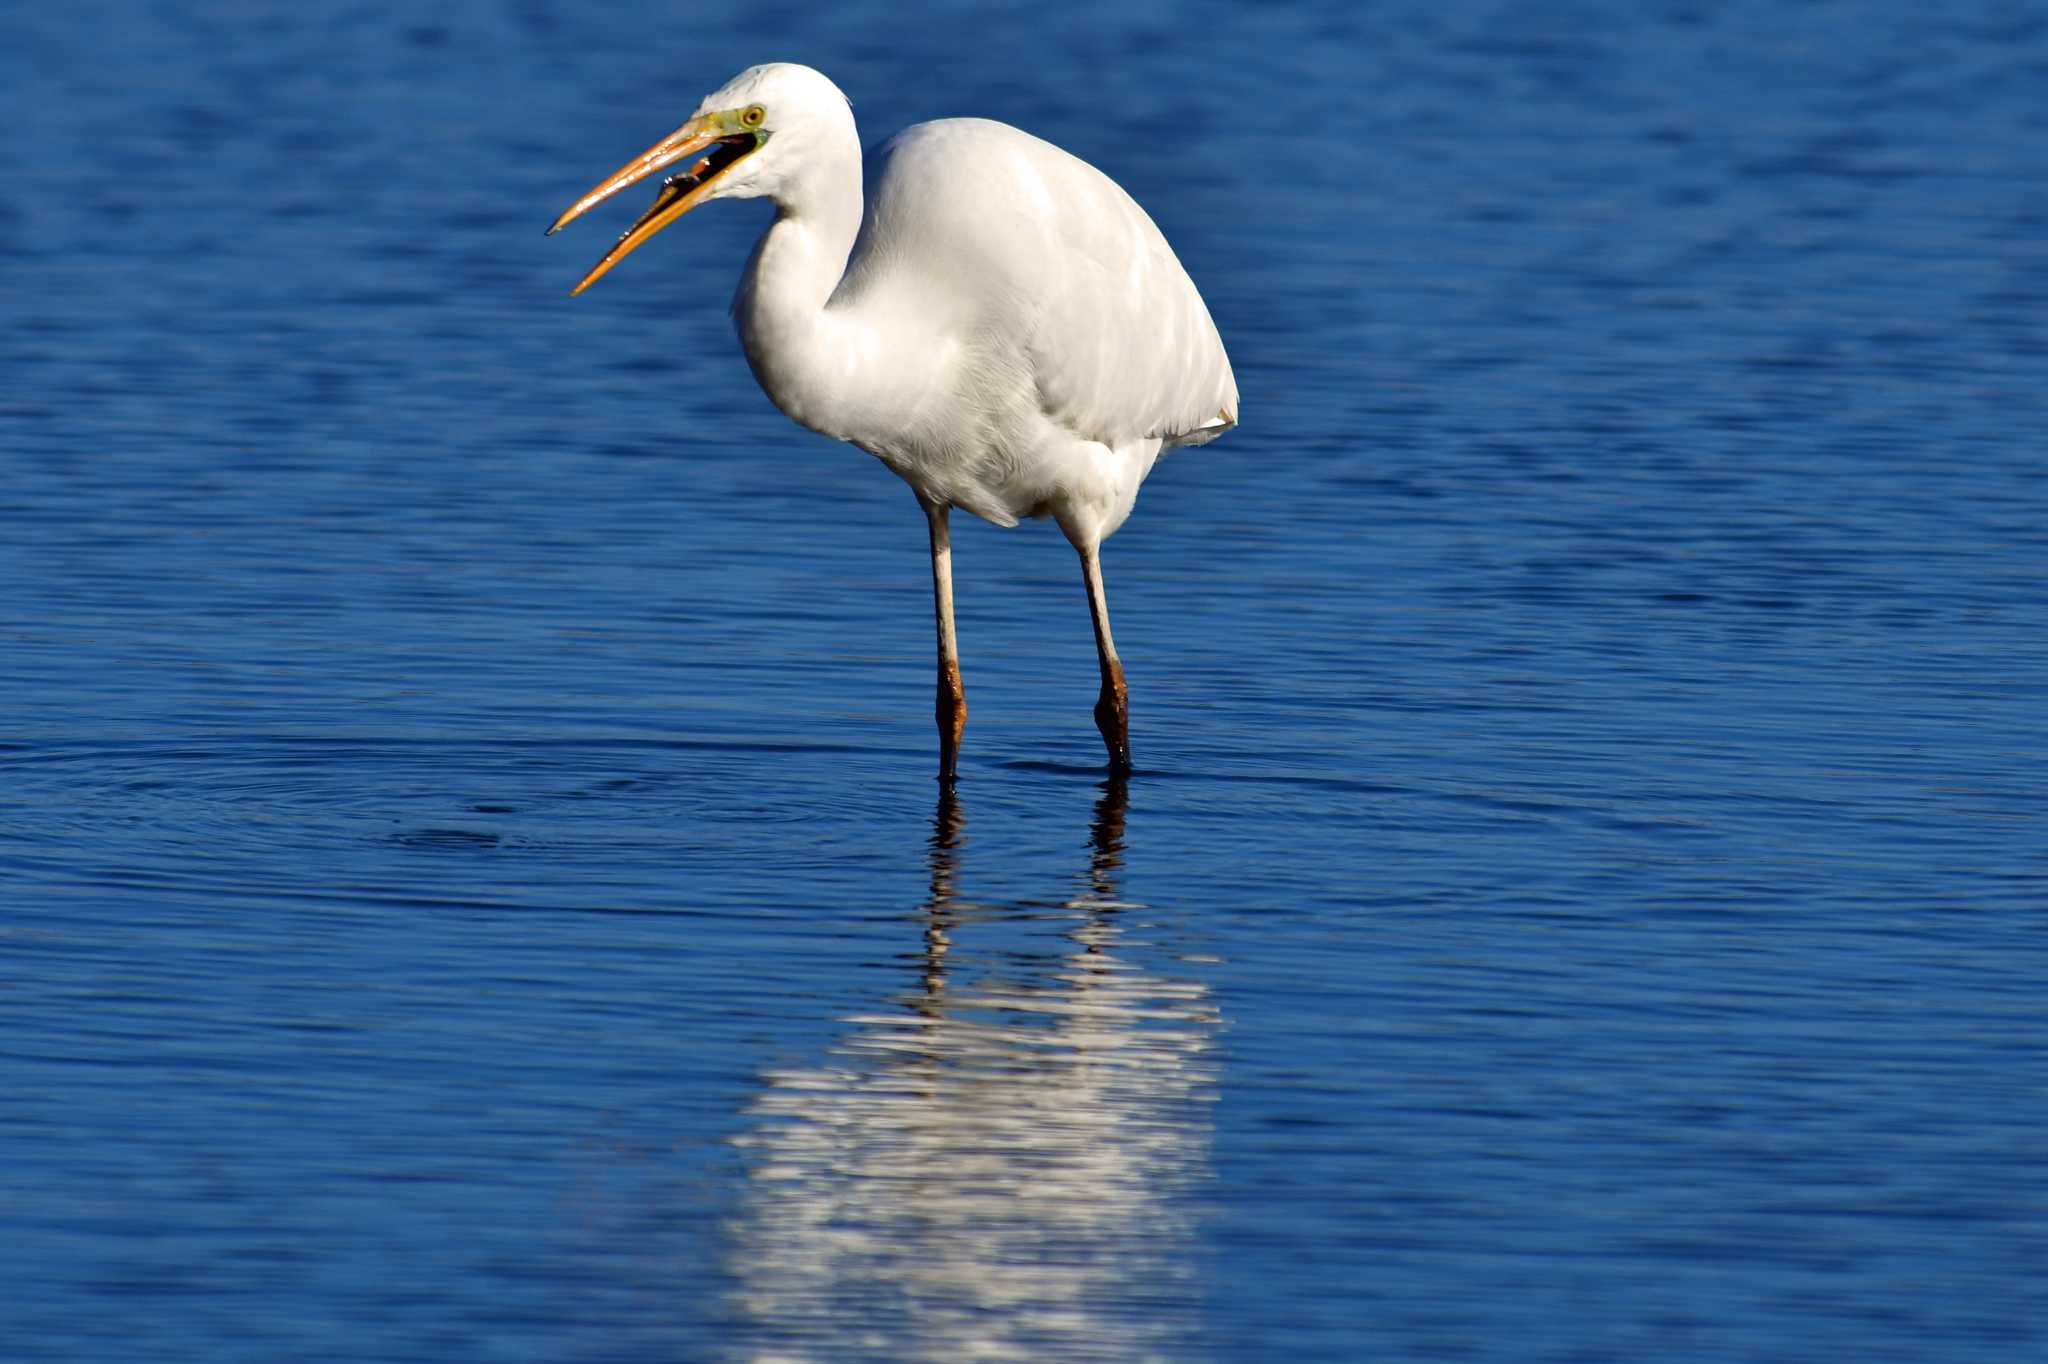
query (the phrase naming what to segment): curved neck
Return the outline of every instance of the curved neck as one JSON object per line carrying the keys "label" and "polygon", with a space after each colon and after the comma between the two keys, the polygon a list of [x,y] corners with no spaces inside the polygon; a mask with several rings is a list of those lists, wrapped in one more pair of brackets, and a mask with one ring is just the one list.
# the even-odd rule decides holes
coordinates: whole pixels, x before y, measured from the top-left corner
{"label": "curved neck", "polygon": [[824,138],[799,175],[792,175],[773,195],[778,211],[774,222],[756,245],[734,300],[733,316],[745,353],[759,383],[778,407],[797,422],[830,435],[845,436],[843,417],[855,347],[826,306],[842,279],[862,221],[862,160],[850,114],[841,135]]}

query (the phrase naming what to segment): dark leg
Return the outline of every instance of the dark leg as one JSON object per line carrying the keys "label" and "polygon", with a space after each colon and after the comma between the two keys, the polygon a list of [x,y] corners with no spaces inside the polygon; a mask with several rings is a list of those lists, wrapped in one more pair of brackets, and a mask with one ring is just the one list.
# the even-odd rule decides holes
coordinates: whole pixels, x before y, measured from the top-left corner
{"label": "dark leg", "polygon": [[940,742],[939,782],[949,787],[957,780],[957,757],[968,712],[959,665],[953,603],[948,506],[921,500],[929,522],[937,640],[936,718]]}
{"label": "dark leg", "polygon": [[1110,629],[1097,548],[1090,546],[1079,549],[1089,601],[1101,673],[1101,693],[1094,709],[1095,719],[1108,751],[1110,772],[1121,777],[1130,772],[1127,689],[1123,669],[1116,653]]}

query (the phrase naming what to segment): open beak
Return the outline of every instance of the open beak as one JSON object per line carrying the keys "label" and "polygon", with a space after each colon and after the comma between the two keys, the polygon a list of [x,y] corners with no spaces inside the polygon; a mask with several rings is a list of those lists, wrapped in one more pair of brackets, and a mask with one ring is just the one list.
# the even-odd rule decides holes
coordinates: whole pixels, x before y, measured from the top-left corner
{"label": "open beak", "polygon": [[566,209],[547,231],[550,236],[590,208],[626,188],[670,166],[702,154],[687,171],[667,176],[653,204],[617,241],[570,292],[580,294],[627,255],[700,202],[710,184],[727,169],[757,149],[763,139],[752,130],[734,132],[719,115],[709,114],[695,118],[620,168]]}

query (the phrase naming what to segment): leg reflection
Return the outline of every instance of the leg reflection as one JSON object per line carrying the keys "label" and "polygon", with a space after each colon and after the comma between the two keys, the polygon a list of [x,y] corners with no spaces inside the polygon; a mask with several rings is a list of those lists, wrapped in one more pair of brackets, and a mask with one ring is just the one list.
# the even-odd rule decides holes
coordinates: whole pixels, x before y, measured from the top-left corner
{"label": "leg reflection", "polygon": [[1104,794],[1096,803],[1090,838],[1091,857],[1088,875],[1092,891],[1101,901],[1114,902],[1116,895],[1115,875],[1121,865],[1128,800],[1128,782],[1120,775],[1112,775],[1104,784]]}
{"label": "leg reflection", "polygon": [[965,811],[953,793],[941,794],[925,850],[931,895],[918,908],[924,939],[915,970],[875,1010],[846,1018],[847,1032],[815,1066],[767,1073],[741,1140],[749,1171],[741,1212],[728,1231],[735,1306],[763,1343],[822,1357],[951,1358],[1175,1353],[1192,1327],[1194,1192],[1207,1178],[1216,1011],[1203,985],[1168,975],[1172,960],[1143,943],[1142,906],[1119,898],[1127,795],[1115,780],[1096,803],[1084,859],[1053,897],[1005,904],[962,898],[973,871]]}
{"label": "leg reflection", "polygon": [[933,820],[933,833],[928,844],[927,861],[930,879],[930,894],[924,906],[924,1001],[919,1010],[930,1015],[939,1009],[944,989],[945,956],[950,947],[949,934],[956,916],[955,902],[959,852],[964,840],[965,818],[953,786],[942,786]]}

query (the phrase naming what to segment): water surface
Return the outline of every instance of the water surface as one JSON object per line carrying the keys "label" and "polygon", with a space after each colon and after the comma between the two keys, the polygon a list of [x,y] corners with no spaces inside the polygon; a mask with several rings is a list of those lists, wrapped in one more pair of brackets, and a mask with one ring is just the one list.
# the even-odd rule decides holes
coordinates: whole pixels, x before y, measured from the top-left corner
{"label": "water surface", "polygon": [[[845,7],[620,13],[553,6],[61,6],[0,20],[0,446],[0,1094],[0,1331],[10,1359],[1897,1359],[2023,1359],[2048,1331],[2043,771],[2048,665],[2048,23],[2025,6],[1579,4],[1521,9],[1453,4],[931,9],[914,24]],[[1086,607],[1070,551],[1049,526],[954,525],[970,723],[957,801],[935,786],[923,520],[879,464],[790,427],[754,389],[723,315],[761,207],[698,212],[574,303],[564,293],[638,205],[549,241],[552,215],[744,64],[809,60],[845,86],[870,141],[927,116],[998,116],[1087,155],[1149,206],[1208,297],[1245,391],[1242,429],[1162,464],[1105,559],[1140,768],[1126,790],[1103,782]]]}

